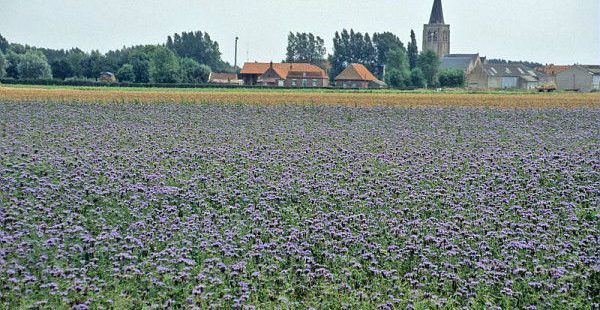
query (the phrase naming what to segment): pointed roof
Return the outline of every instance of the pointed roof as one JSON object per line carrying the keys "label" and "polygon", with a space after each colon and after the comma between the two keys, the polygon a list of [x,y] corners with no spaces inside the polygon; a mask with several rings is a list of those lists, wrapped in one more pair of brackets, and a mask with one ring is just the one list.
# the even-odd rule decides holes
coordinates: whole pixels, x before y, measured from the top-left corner
{"label": "pointed roof", "polygon": [[342,71],[335,79],[339,81],[345,80],[358,81],[374,81],[378,79],[362,64],[350,64],[347,68]]}
{"label": "pointed roof", "polygon": [[434,2],[430,19],[429,24],[445,24],[444,19],[443,9],[441,0],[434,0]]}
{"label": "pointed roof", "polygon": [[307,76],[323,78],[327,78],[327,75],[324,70],[315,65],[304,63],[260,63],[256,62],[254,63],[248,62],[244,64],[240,74],[248,74],[261,75],[267,72],[268,70],[273,69],[273,71],[283,79],[286,79],[290,73],[307,73]]}

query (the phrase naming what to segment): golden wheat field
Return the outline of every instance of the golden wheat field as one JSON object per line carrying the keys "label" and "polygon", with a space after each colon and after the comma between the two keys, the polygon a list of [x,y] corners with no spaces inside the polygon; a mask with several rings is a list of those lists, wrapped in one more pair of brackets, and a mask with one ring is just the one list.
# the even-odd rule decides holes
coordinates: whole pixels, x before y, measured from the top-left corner
{"label": "golden wheat field", "polygon": [[38,87],[0,86],[0,100],[13,102],[40,101],[77,102],[133,103],[137,102],[154,103],[179,102],[188,103],[258,104],[325,104],[367,106],[439,107],[455,106],[462,107],[532,108],[544,108],[563,107],[567,108],[594,107],[600,107],[600,94],[562,93],[545,94],[529,93],[420,93],[385,92],[365,92],[319,91],[315,92],[299,91],[233,90],[146,89],[103,88],[51,87]]}

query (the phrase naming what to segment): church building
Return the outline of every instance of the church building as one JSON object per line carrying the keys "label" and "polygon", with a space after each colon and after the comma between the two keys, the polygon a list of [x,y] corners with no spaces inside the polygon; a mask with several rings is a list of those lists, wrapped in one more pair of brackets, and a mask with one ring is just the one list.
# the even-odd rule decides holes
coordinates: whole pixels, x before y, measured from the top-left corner
{"label": "church building", "polygon": [[450,25],[445,23],[441,0],[434,0],[434,2],[430,18],[429,23],[424,25],[423,38],[423,50],[432,50],[441,58],[449,54],[450,52]]}

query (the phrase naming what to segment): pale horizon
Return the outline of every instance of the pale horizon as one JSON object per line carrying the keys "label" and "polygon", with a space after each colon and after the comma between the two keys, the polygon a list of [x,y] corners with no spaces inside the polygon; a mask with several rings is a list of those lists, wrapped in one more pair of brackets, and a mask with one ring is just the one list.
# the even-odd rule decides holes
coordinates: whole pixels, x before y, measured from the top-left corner
{"label": "pale horizon", "polygon": [[[409,41],[410,29],[416,32],[420,50],[423,24],[428,21],[433,1],[394,0],[351,2],[333,0],[325,2],[312,0],[294,1],[257,0],[252,3],[236,1],[222,1],[218,3],[203,0],[147,1],[88,0],[84,6],[81,1],[69,0],[47,1],[40,0],[22,1],[0,0],[0,32],[9,42],[56,49],[80,48],[85,51],[98,50],[105,52],[132,45],[165,43],[168,35],[185,31],[206,31],[219,43],[223,60],[234,64],[234,38],[240,36],[238,64],[247,61],[282,61],[285,57],[288,32],[311,32],[325,39],[328,53],[332,53],[332,39],[335,32],[345,28],[368,33],[389,31],[398,35],[405,44]],[[600,6],[597,0],[581,0],[576,3],[557,0],[538,0],[525,2],[516,0],[498,1],[444,0],[443,4],[446,23],[451,25],[451,53],[478,53],[489,58],[501,58],[509,60],[525,60],[551,64],[600,64]]]}

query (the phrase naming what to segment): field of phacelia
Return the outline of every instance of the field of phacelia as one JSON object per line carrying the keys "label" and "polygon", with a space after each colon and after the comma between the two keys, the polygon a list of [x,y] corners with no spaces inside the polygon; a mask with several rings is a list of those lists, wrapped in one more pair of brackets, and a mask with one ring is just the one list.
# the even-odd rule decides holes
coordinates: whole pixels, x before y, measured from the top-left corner
{"label": "field of phacelia", "polygon": [[319,105],[53,103],[49,101],[0,103],[0,308],[149,309],[153,308],[334,309],[595,309],[600,303],[600,112],[599,108],[493,109],[472,107],[425,108]]}

